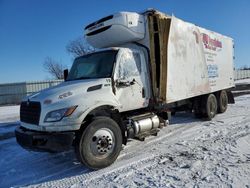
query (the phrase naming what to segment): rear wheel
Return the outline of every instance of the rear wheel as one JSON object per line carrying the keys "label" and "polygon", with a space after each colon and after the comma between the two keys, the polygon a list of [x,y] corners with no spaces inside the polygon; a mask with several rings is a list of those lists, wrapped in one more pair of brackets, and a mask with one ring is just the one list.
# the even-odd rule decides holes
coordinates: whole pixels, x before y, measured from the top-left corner
{"label": "rear wheel", "polygon": [[210,120],[215,117],[215,116],[217,112],[217,100],[214,94],[210,94],[208,95],[207,95],[203,98],[202,103],[203,103],[202,108],[204,116],[205,117],[209,120]]}
{"label": "rear wheel", "polygon": [[228,102],[227,92],[224,90],[222,90],[219,94],[218,98],[217,96],[218,106],[218,111],[219,113],[223,113],[227,110]]}
{"label": "rear wheel", "polygon": [[98,117],[93,120],[86,128],[83,133],[80,139],[76,145],[76,154],[78,159],[84,164],[88,167],[94,169],[98,169],[106,167],[110,165],[115,161],[119,154],[121,150],[122,146],[122,135],[121,130],[119,126],[115,121],[110,118],[106,117]]}

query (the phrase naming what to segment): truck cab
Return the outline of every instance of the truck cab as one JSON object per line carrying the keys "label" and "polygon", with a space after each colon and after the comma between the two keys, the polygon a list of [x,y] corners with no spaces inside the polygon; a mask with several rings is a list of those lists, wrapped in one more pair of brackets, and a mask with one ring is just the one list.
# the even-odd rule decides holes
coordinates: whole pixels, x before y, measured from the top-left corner
{"label": "truck cab", "polygon": [[[21,103],[20,112],[20,116],[21,126],[16,129],[16,136],[18,143],[26,149],[40,151],[63,151],[69,149],[78,137],[77,137],[84,124],[92,120],[97,116],[110,116],[110,113],[116,114],[126,112],[147,108],[151,97],[149,71],[146,62],[145,56],[143,50],[122,47],[116,48],[108,48],[84,55],[75,59],[69,72],[64,82],[58,85],[34,94],[28,97]],[[125,130],[123,126],[121,133],[122,135],[120,139],[124,140]],[[101,137],[106,134],[109,134],[104,132]]]}

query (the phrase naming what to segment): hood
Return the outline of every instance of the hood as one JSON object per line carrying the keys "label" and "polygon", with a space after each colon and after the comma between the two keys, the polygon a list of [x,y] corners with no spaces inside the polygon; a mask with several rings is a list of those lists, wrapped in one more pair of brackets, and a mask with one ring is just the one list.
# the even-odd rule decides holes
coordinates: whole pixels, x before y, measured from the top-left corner
{"label": "hood", "polygon": [[108,83],[110,84],[111,83],[111,79],[109,78],[103,78],[101,79],[91,79],[79,80],[62,82],[62,83],[57,85],[41,91],[37,93],[31,95],[26,98],[25,100],[38,101],[43,101],[47,99],[50,99],[54,101],[61,95],[69,92],[73,95],[83,94],[84,93],[88,91],[86,90],[93,88],[97,90],[99,88]]}

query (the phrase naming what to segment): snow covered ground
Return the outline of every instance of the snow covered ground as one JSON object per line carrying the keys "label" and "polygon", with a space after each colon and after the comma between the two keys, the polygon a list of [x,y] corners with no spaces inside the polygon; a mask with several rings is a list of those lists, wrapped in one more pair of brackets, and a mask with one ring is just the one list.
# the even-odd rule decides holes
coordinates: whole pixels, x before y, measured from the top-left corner
{"label": "snow covered ground", "polygon": [[[93,171],[81,165],[76,159],[73,151],[56,154],[28,152],[18,146],[14,138],[0,140],[0,187],[17,187],[21,186],[40,187],[137,187],[242,187],[250,188],[250,95],[236,97],[236,104],[229,105],[227,112],[223,114],[219,114],[211,121],[204,121],[194,118],[190,113],[178,113],[173,118],[169,126],[161,130],[158,136],[153,136],[148,138],[143,142],[133,140],[123,149],[117,161],[109,167],[98,171]],[[17,126],[9,122],[9,126]],[[1,110],[0,117],[2,117]]]}
{"label": "snow covered ground", "polygon": [[0,141],[4,139],[10,138],[14,136],[14,130],[17,125],[18,123],[19,125],[19,110],[20,106],[18,105],[15,105],[11,106],[1,106],[0,109]]}
{"label": "snow covered ground", "polygon": [[241,79],[243,80],[239,80],[235,81],[236,86],[233,90],[234,97],[235,96],[243,95],[247,94],[250,94],[250,79]]}
{"label": "snow covered ground", "polygon": [[247,79],[236,80],[235,83],[236,84],[249,84],[250,83],[250,79],[249,78]]}
{"label": "snow covered ground", "polygon": [[11,106],[0,106],[0,125],[3,125],[5,123],[14,122],[19,120],[19,107],[20,109],[19,105],[15,105]]}

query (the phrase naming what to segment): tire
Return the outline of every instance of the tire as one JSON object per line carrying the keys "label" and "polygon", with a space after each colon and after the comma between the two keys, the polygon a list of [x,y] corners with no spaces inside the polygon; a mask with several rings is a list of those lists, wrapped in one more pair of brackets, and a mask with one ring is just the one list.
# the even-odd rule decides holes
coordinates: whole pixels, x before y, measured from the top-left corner
{"label": "tire", "polygon": [[86,128],[83,132],[79,140],[76,144],[75,149],[77,157],[80,161],[82,163],[88,167],[92,169],[98,169],[106,167],[112,164],[117,158],[121,150],[122,146],[122,135],[121,130],[119,126],[115,121],[110,118],[106,117],[98,117],[93,119],[93,120]]}
{"label": "tire", "polygon": [[220,113],[224,113],[227,109],[228,103],[228,99],[227,92],[224,90],[222,90],[219,94],[219,96],[217,98],[218,108],[218,112]]}
{"label": "tire", "polygon": [[208,120],[212,120],[212,118],[214,118],[217,112],[217,100],[214,94],[210,94],[208,95],[207,95],[203,98],[202,103],[202,109],[204,117],[208,118],[206,119]]}

